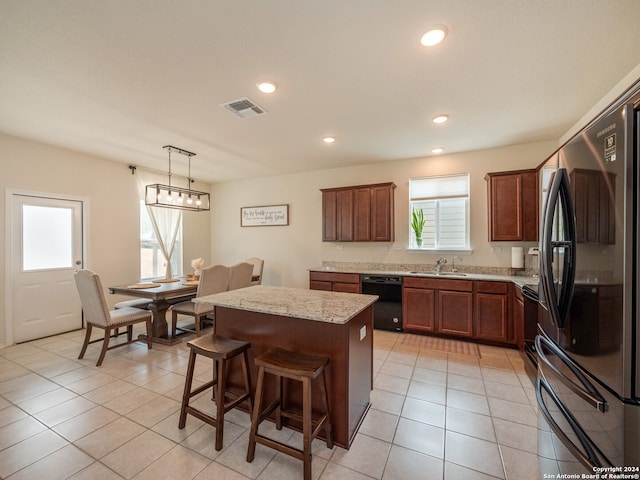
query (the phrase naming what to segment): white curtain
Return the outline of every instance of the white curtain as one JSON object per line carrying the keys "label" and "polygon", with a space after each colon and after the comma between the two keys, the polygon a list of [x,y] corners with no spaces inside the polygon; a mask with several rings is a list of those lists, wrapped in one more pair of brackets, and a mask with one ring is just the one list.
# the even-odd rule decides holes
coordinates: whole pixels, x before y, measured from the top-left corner
{"label": "white curtain", "polygon": [[[173,279],[171,259],[182,220],[182,211],[177,209],[146,206],[160,249],[166,261],[165,279]],[[145,199],[145,189],[146,185],[156,183],[166,184],[168,179],[157,174],[145,171],[141,172],[138,170],[139,174],[138,179],[138,185],[141,199]]]}

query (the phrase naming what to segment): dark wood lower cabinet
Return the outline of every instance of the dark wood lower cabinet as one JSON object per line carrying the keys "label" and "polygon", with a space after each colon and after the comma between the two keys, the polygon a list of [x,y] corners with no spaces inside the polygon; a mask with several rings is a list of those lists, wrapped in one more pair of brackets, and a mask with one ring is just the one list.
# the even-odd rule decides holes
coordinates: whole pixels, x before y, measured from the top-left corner
{"label": "dark wood lower cabinet", "polygon": [[438,310],[439,326],[438,331],[444,334],[468,337],[473,337],[473,294],[470,292],[448,291],[438,291]]}
{"label": "dark wood lower cabinet", "polygon": [[435,304],[436,290],[432,289],[412,288],[403,288],[403,328],[408,331],[412,331],[418,333],[430,333],[435,332]]}
{"label": "dark wood lower cabinet", "polygon": [[476,337],[480,339],[502,342],[507,342],[509,337],[508,311],[507,296],[500,295],[484,294],[478,293],[476,297],[477,327]]}
{"label": "dark wood lower cabinet", "polygon": [[403,328],[409,333],[431,334],[472,339],[490,343],[514,345],[516,341],[514,324],[510,304],[512,284],[508,282],[497,282],[450,279],[444,280],[431,277],[405,277],[403,292]]}
{"label": "dark wood lower cabinet", "polygon": [[354,293],[360,293],[360,275],[353,273],[325,272],[314,271],[310,272],[309,288],[313,290],[320,290],[341,292]]}
{"label": "dark wood lower cabinet", "polygon": [[506,282],[491,282],[477,281],[476,286],[476,338],[489,341],[503,343],[513,343],[515,340],[509,313],[509,292],[510,284]]}

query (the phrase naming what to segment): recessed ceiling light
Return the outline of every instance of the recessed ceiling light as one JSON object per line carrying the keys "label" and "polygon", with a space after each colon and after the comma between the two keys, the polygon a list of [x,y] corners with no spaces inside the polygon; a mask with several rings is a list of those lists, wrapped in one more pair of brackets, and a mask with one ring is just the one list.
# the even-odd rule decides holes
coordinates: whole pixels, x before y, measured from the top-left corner
{"label": "recessed ceiling light", "polygon": [[323,138],[323,142],[329,144],[331,144],[335,142],[336,141],[335,137],[331,136],[326,136]]}
{"label": "recessed ceiling light", "polygon": [[449,116],[445,114],[440,114],[434,117],[433,116],[432,122],[436,124],[440,124],[444,123],[448,121]]}
{"label": "recessed ceiling light", "polygon": [[442,147],[437,147],[435,148],[434,148],[430,151],[434,154],[439,154],[443,152],[444,150],[444,148]]}
{"label": "recessed ceiling light", "polygon": [[424,46],[434,46],[440,43],[446,36],[448,32],[446,27],[442,26],[434,26],[421,37],[421,44]]}
{"label": "recessed ceiling light", "polygon": [[257,82],[257,87],[261,92],[266,93],[272,93],[276,91],[278,87],[276,83],[272,82],[259,82],[258,84]]}

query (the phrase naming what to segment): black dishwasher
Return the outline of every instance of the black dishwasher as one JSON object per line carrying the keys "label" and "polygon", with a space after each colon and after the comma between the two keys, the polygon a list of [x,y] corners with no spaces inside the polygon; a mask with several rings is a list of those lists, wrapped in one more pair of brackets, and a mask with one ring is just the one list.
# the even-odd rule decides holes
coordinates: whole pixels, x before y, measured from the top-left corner
{"label": "black dishwasher", "polygon": [[402,331],[402,276],[380,275],[361,275],[361,293],[376,295],[380,298],[374,304],[374,328],[377,329],[397,331]]}

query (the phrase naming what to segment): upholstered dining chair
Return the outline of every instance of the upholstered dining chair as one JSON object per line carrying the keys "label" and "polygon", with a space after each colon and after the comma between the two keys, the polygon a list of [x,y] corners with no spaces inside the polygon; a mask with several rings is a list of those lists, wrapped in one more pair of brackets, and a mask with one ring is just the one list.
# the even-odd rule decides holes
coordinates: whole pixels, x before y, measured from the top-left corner
{"label": "upholstered dining chair", "polygon": [[[75,273],[74,277],[79,295],[86,324],[86,332],[84,342],[78,358],[83,358],[89,344],[102,341],[102,348],[96,366],[101,366],[107,351],[117,347],[127,345],[138,340],[133,338],[133,324],[146,322],[147,344],[148,348],[152,349],[152,315],[150,311],[129,307],[122,308],[115,310],[109,310],[100,278],[97,274],[89,270],[84,269]],[[127,326],[127,342],[109,346],[112,331]],[[93,326],[104,329],[104,338],[90,341]]]}
{"label": "upholstered dining chair", "polygon": [[231,266],[230,269],[230,273],[228,290],[233,290],[250,286],[254,267],[253,264],[246,262],[242,262]]}
{"label": "upholstered dining chair", "polygon": [[260,285],[262,282],[262,276],[264,264],[264,260],[256,257],[252,257],[245,260],[245,262],[250,263],[253,265],[252,279],[249,285]]}
{"label": "upholstered dining chair", "polygon": [[[201,326],[201,321],[208,315],[212,314],[214,309],[211,305],[196,303],[190,300],[175,304],[171,307],[172,311],[172,328],[173,336],[177,335],[177,331],[195,332],[197,336],[200,336]],[[196,297],[204,296],[226,291],[229,285],[230,273],[230,268],[223,265],[212,265],[201,270],[197,293]],[[193,316],[195,320],[195,330],[177,326],[177,318],[178,314]]]}

